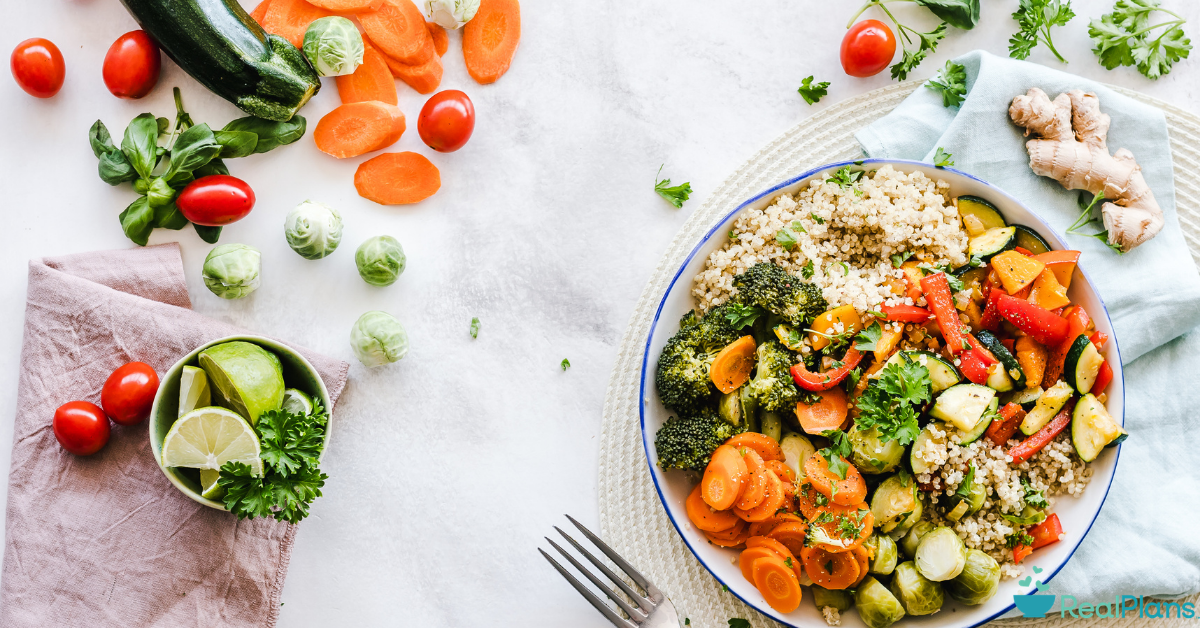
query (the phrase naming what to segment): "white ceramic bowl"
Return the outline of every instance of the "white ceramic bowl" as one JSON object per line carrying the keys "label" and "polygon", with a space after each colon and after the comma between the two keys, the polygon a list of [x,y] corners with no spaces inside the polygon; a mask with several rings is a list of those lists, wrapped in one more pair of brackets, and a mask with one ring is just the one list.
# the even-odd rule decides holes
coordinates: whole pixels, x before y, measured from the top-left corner
{"label": "white ceramic bowl", "polygon": [[[825,622],[811,600],[811,592],[806,590],[799,609],[784,616],[768,606],[753,584],[744,579],[737,565],[730,561],[737,552],[712,545],[688,520],[684,502],[696,480],[679,471],[663,472],[658,466],[653,437],[670,413],[661,404],[653,381],[658,358],[667,340],[678,331],[678,319],[696,304],[690,293],[694,278],[703,268],[707,257],[724,244],[736,216],[745,209],[764,209],[781,193],[794,193],[814,179],[844,166],[858,164],[869,170],[889,165],[902,172],[921,171],[934,180],[940,179],[949,183],[951,196],[976,195],[991,201],[1010,223],[1021,224],[1038,232],[1055,250],[1071,248],[1035,214],[1003,191],[962,171],[909,161],[871,159],[825,165],[772,187],[741,204],[707,232],[677,272],[659,306],[648,339],[642,367],[640,405],[643,442],[657,491],[670,519],[687,546],[712,575],[740,599],[764,614],[790,626],[825,627]],[[1033,579],[1048,582],[1068,561],[1097,517],[1111,484],[1119,455],[1119,446],[1105,450],[1091,465],[1093,476],[1081,497],[1060,496],[1053,508],[1061,520],[1066,536],[1062,541],[1040,549],[1024,561],[1026,575],[1032,575],[1031,564],[1044,570]],[[965,628],[982,624],[1014,609],[1013,596],[1035,592],[1035,586],[1019,587],[1018,579],[1002,580],[998,593],[982,606],[961,605],[947,596],[942,611],[928,616],[903,618],[896,627]],[[1082,268],[1078,268],[1068,293],[1074,303],[1082,305],[1092,317],[1096,327],[1111,337],[1103,352],[1114,369],[1114,383],[1108,389],[1107,409],[1120,423],[1124,423],[1124,382],[1118,346],[1106,308]],[[847,612],[842,619],[844,626],[864,626],[855,612]]]}

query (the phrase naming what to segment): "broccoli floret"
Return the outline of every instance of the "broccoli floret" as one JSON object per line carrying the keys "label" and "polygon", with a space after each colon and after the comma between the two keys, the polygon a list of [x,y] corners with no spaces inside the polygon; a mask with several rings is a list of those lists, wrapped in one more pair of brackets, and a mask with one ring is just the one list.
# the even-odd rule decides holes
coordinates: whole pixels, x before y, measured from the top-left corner
{"label": "broccoli floret", "polygon": [[750,392],[757,402],[760,410],[782,413],[790,413],[795,411],[795,406],[799,398],[799,392],[790,373],[790,367],[796,363],[791,354],[783,345],[774,340],[769,340],[757,346],[757,362],[755,375],[748,383]]}
{"label": "broccoli floret", "polygon": [[731,437],[743,431],[742,427],[732,425],[721,419],[713,408],[704,408],[698,414],[680,417],[671,417],[658,431],[655,438],[655,447],[661,469],[687,469],[703,472],[709,463],[713,451]]}
{"label": "broccoli floret", "polygon": [[781,317],[789,324],[799,329],[807,327],[813,320],[827,309],[828,304],[818,287],[810,283],[804,282],[773,263],[762,261],[735,277],[733,284],[737,291],[735,298],[738,302],[763,308]]}
{"label": "broccoli floret", "polygon": [[681,329],[666,344],[660,356],[656,376],[656,383],[661,400],[668,408],[685,415],[695,414],[710,401],[717,391],[710,378],[709,370],[713,360],[721,349],[738,338],[739,334],[730,325],[719,308],[715,308],[698,321],[693,317],[685,316],[681,323]]}

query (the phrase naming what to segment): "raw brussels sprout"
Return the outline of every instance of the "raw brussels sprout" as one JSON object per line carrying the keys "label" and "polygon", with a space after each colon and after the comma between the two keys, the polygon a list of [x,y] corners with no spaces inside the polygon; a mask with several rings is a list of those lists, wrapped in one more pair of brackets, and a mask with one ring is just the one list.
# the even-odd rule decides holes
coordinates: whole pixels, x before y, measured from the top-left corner
{"label": "raw brussels sprout", "polygon": [[342,238],[343,224],[341,216],[336,210],[320,203],[305,201],[291,211],[285,219],[285,237],[290,247],[305,259],[314,260],[328,256],[336,250]]}
{"label": "raw brussels sprout", "polygon": [[827,607],[831,607],[836,608],[839,612],[843,612],[849,609],[853,604],[853,599],[851,593],[845,590],[830,590],[816,585],[811,586],[813,601],[818,610]]}
{"label": "raw brussels sprout", "polygon": [[915,565],[922,575],[930,580],[938,582],[952,579],[961,573],[965,565],[967,552],[964,543],[954,530],[945,526],[939,526],[920,539],[914,558]]}
{"label": "raw brussels sprout", "polygon": [[902,522],[915,517],[914,521],[920,518],[923,508],[917,494],[916,482],[909,476],[892,475],[886,479],[876,488],[871,501],[871,509],[876,527],[883,532],[890,532]]}
{"label": "raw brussels sprout", "polygon": [[860,584],[855,591],[855,603],[860,617],[865,624],[871,628],[886,628],[902,618],[906,614],[903,606],[889,590],[872,577],[868,576]]}
{"label": "raw brussels sprout", "polygon": [[940,610],[944,601],[944,594],[941,586],[923,576],[912,561],[906,561],[896,566],[889,589],[903,605],[907,614],[916,616],[933,614]]}
{"label": "raw brussels sprout", "polygon": [[864,542],[868,547],[874,550],[874,557],[869,562],[869,572],[881,575],[891,574],[895,568],[898,560],[898,551],[896,543],[888,535],[873,534]]}
{"label": "raw brussels sprout", "polygon": [[852,448],[852,455],[854,464],[861,472],[871,474],[880,474],[889,472],[895,469],[904,457],[905,449],[897,440],[882,441],[877,426],[866,430],[852,429],[848,435]]}
{"label": "raw brussels sprout", "polygon": [[977,549],[968,550],[965,565],[961,573],[953,579],[943,583],[950,596],[967,605],[980,605],[987,601],[996,593],[1001,575],[999,564],[992,557]]}
{"label": "raw brussels sprout", "polygon": [[425,14],[427,18],[447,30],[454,30],[462,27],[474,17],[479,7],[480,0],[425,0]]}
{"label": "raw brussels sprout", "polygon": [[261,277],[261,254],[257,249],[243,244],[224,244],[213,248],[208,254],[203,265],[202,274],[205,285],[216,295],[225,299],[239,299],[251,294],[259,287]]}
{"label": "raw brussels sprout", "polygon": [[362,315],[353,326],[351,334],[351,346],[358,359],[366,366],[373,367],[398,361],[408,353],[409,345],[407,333],[398,320],[389,314],[381,311],[371,311]]}
{"label": "raw brussels sprout", "polygon": [[361,34],[352,21],[344,17],[333,16],[317,19],[310,24],[305,34],[303,42],[303,53],[310,63],[320,76],[337,76],[351,74],[363,63],[365,48]]}
{"label": "raw brussels sprout", "polygon": [[366,241],[356,250],[355,259],[360,276],[369,284],[377,286],[388,286],[395,282],[406,266],[406,257],[400,243],[394,238],[390,236],[377,236]]}
{"label": "raw brussels sprout", "polygon": [[910,558],[915,557],[920,541],[924,536],[934,529],[935,526],[929,521],[918,521],[899,542],[899,546],[904,555]]}

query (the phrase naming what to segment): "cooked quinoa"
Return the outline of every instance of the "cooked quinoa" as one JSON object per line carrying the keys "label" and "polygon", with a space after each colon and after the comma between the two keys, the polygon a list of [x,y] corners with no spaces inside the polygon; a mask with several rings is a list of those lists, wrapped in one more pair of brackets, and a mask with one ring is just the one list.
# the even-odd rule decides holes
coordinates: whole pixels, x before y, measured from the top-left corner
{"label": "cooked quinoa", "polygon": [[[920,172],[904,173],[885,165],[845,188],[827,177],[813,182],[796,194],[781,194],[768,208],[746,210],[735,220],[730,241],[709,256],[703,271],[694,278],[693,293],[702,312],[725,301],[734,293],[733,278],[758,262],[770,261],[820,287],[831,306],[851,305],[863,313],[896,296],[894,287],[903,283],[903,273],[892,264],[891,255],[911,253],[914,259],[933,266],[966,264],[967,239],[956,209],[949,199],[949,184],[941,180],[933,181]],[[777,234],[786,227],[797,242],[789,251],[777,241]],[[811,278],[806,277],[804,269],[811,262]]]}

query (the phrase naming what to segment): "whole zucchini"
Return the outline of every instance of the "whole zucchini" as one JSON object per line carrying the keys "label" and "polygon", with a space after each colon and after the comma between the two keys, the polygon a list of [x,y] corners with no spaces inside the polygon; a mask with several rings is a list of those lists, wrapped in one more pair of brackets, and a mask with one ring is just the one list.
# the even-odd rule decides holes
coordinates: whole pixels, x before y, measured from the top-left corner
{"label": "whole zucchini", "polygon": [[270,120],[287,121],[320,89],[319,78],[300,51],[283,38],[265,32],[242,8],[236,0],[122,0],[137,22],[181,68],[211,91],[231,102],[250,115]]}

